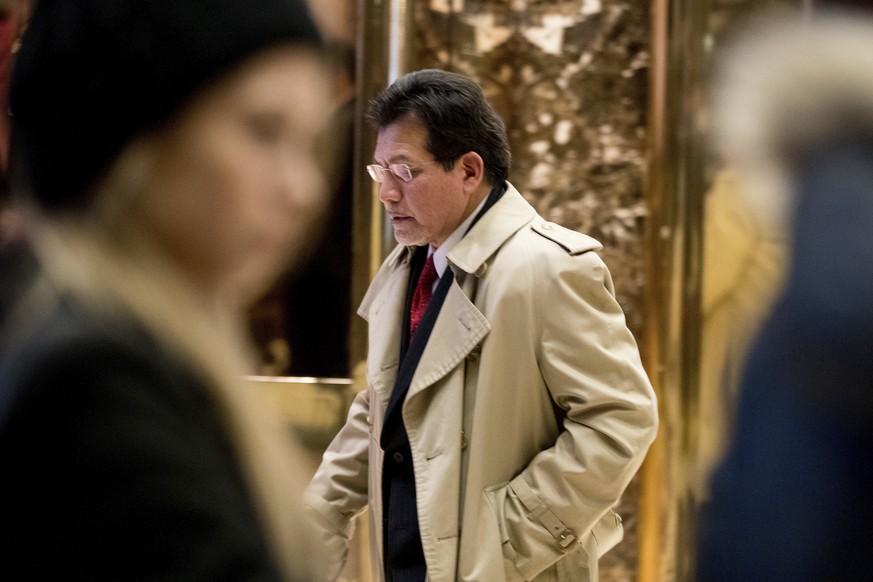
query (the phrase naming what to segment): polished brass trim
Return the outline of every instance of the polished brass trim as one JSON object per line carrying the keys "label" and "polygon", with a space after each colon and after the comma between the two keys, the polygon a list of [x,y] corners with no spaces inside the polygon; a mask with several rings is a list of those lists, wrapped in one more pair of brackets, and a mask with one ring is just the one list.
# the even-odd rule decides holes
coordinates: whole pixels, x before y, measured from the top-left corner
{"label": "polished brass trim", "polygon": [[353,381],[349,378],[327,378],[303,376],[276,376],[254,375],[247,375],[244,379],[254,382],[267,382],[291,384],[318,384],[335,386],[336,385],[351,385]]}
{"label": "polished brass trim", "polygon": [[[356,311],[381,261],[382,250],[381,233],[384,227],[380,205],[374,196],[373,184],[362,169],[370,162],[375,142],[375,133],[365,120],[368,104],[385,85],[387,77],[387,4],[380,0],[357,0],[356,7],[357,24],[356,43],[356,74],[357,98],[355,106],[354,137],[353,251],[352,306]],[[352,374],[363,367],[367,352],[367,331],[365,323],[360,317],[352,316],[350,352]]]}
{"label": "polished brass trim", "polygon": [[[647,223],[645,273],[647,283],[643,305],[645,317],[643,351],[644,363],[659,399],[659,407],[663,409],[664,397],[662,366],[662,336],[664,327],[661,305],[666,305],[666,294],[661,283],[663,235],[670,232],[662,228],[664,199],[664,180],[666,136],[667,46],[669,0],[653,0],[651,7],[651,40],[648,166],[647,204],[649,215]],[[663,427],[651,448],[642,469],[642,490],[640,504],[640,533],[639,582],[658,582],[662,581],[662,536],[663,488],[665,469],[665,440]],[[663,418],[663,410],[658,414]]]}
{"label": "polished brass trim", "polygon": [[655,0],[652,6],[652,42],[648,205],[650,212],[647,255],[646,337],[644,358],[659,397],[661,429],[644,468],[641,528],[640,582],[685,582],[693,579],[693,557],[696,516],[695,500],[689,496],[687,484],[694,463],[686,463],[694,446],[693,426],[689,421],[698,402],[703,197],[706,161],[705,145],[700,135],[699,114],[704,104],[704,75],[707,71],[706,38],[709,0]]}

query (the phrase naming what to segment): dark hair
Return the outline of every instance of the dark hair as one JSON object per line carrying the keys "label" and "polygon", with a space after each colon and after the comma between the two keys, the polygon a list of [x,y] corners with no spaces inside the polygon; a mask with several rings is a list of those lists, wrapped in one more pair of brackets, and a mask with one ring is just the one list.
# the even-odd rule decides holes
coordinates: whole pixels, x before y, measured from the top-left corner
{"label": "dark hair", "polygon": [[462,154],[472,151],[480,155],[484,161],[486,180],[494,186],[507,180],[511,160],[511,156],[504,122],[485,98],[483,91],[477,83],[463,75],[436,69],[426,69],[404,75],[388,86],[371,104],[366,118],[379,130],[410,114],[422,122],[427,131],[427,149],[448,171]]}
{"label": "dark hair", "polygon": [[284,43],[321,46],[321,36],[303,0],[173,0],[122,1],[118,0],[37,1],[13,69],[10,100],[13,117],[10,153],[10,177],[14,195],[28,194],[45,210],[86,208],[95,185],[123,149],[135,136],[164,124],[206,86],[259,51]]}

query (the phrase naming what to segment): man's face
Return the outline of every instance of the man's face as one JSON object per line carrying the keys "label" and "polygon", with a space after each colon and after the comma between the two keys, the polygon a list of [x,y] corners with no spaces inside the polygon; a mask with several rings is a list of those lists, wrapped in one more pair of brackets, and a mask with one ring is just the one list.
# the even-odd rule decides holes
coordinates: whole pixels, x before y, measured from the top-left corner
{"label": "man's face", "polygon": [[412,179],[406,183],[390,172],[384,172],[384,181],[379,184],[379,198],[389,215],[396,240],[403,245],[419,245],[429,244],[436,249],[463,221],[470,212],[470,193],[465,188],[463,164],[457,163],[447,172],[440,163],[433,163],[434,157],[426,148],[427,130],[415,116],[408,115],[379,130],[374,158],[376,164],[386,167],[392,164],[408,164],[412,170]]}

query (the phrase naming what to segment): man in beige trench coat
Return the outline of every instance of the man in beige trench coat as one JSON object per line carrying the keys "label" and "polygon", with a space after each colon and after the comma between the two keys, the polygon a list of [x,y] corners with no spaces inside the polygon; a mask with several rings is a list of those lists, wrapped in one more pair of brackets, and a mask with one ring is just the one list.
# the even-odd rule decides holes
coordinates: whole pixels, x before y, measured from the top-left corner
{"label": "man in beige trench coat", "polygon": [[[449,582],[454,581],[597,580],[597,559],[622,538],[621,521],[612,510],[640,465],[657,431],[657,405],[634,340],[614,296],[611,276],[596,251],[602,247],[593,239],[544,220],[507,181],[510,157],[504,125],[475,83],[458,74],[426,69],[400,77],[372,103],[368,119],[379,129],[373,164],[368,166],[399,243],[376,275],[358,311],[369,323],[368,387],[356,396],[346,423],[327,450],[306,494],[337,560],[325,568],[326,579],[336,578],[345,560],[354,517],[369,507],[372,573],[375,580]],[[419,275],[431,258],[439,279],[425,286],[433,294],[414,335],[410,333],[410,307]]]}

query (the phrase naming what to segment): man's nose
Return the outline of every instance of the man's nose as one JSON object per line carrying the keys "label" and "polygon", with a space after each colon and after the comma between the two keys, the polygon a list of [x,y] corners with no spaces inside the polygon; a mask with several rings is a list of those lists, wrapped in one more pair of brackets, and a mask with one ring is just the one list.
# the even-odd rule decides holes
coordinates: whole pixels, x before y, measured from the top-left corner
{"label": "man's nose", "polygon": [[386,175],[384,180],[379,185],[379,191],[378,193],[380,202],[384,203],[391,202],[398,202],[402,195],[397,179],[392,175]]}

